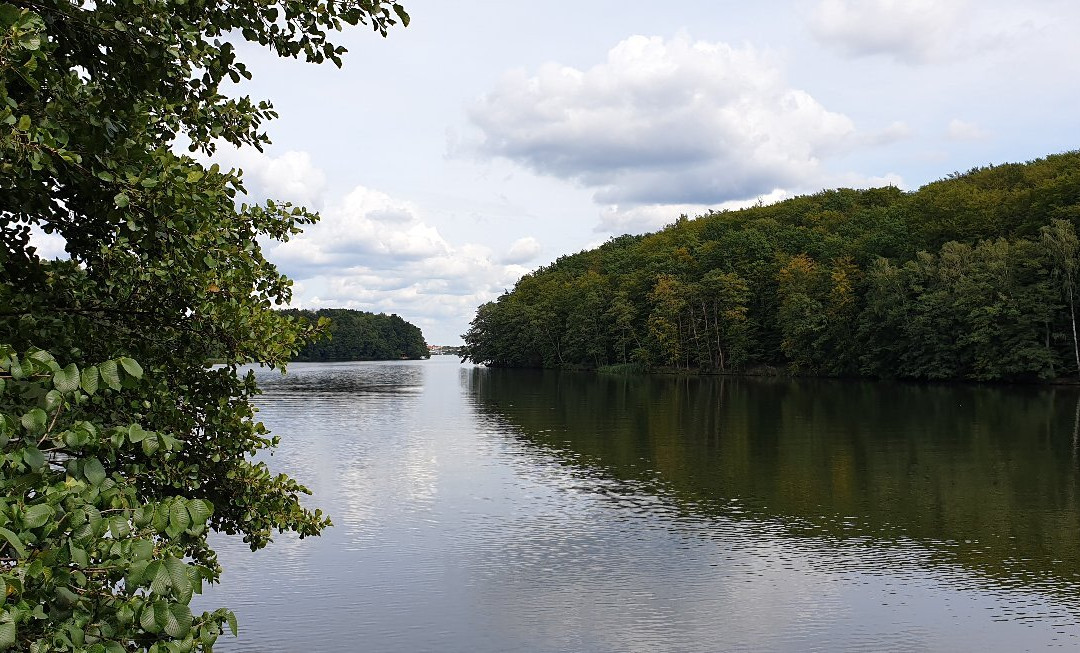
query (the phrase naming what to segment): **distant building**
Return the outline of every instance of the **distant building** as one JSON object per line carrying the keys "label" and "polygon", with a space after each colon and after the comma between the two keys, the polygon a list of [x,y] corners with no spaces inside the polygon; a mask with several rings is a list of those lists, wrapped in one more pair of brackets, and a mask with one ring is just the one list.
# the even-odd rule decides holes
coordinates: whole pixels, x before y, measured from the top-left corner
{"label": "distant building", "polygon": [[428,345],[428,350],[431,355],[460,355],[461,351],[464,347],[456,346],[434,345]]}

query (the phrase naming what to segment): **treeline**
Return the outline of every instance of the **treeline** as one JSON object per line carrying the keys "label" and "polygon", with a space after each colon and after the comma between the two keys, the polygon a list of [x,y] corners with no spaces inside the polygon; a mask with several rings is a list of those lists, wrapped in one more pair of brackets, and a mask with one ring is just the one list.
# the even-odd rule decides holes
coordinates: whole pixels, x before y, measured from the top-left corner
{"label": "treeline", "polygon": [[293,360],[314,362],[327,361],[417,359],[429,357],[428,348],[420,328],[406,321],[397,315],[376,314],[350,309],[320,309],[316,311],[291,309],[283,311],[290,315],[301,317],[315,323],[321,318],[329,318],[328,337],[306,345]]}
{"label": "treeline", "polygon": [[512,291],[480,307],[465,337],[467,357],[475,362],[506,367],[601,367],[618,365],[643,369],[678,368],[710,372],[734,372],[770,368],[804,374],[928,379],[1027,380],[1076,376],[1080,367],[1075,324],[1076,282],[1080,261],[1076,227],[1080,220],[1080,150],[1029,162],[974,169],[905,193],[895,188],[831,190],[770,205],[684,218],[654,234],[613,238],[599,248],[564,257],[521,278]]}

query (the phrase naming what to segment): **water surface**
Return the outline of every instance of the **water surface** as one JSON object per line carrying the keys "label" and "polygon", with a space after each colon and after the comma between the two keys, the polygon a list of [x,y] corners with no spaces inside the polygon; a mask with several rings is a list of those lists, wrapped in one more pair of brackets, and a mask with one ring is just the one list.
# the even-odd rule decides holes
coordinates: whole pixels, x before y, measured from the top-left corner
{"label": "water surface", "polygon": [[308,503],[330,512],[336,527],[314,540],[284,536],[256,555],[228,536],[215,539],[226,573],[200,604],[231,606],[241,621],[241,637],[222,639],[221,651],[591,651],[1020,650],[1080,647],[1080,519],[1078,515],[1077,396],[1073,389],[906,385],[881,383],[617,376],[460,367],[450,356],[421,362],[293,364],[288,375],[261,373],[260,418],[284,439],[270,466],[298,477],[315,492]]}

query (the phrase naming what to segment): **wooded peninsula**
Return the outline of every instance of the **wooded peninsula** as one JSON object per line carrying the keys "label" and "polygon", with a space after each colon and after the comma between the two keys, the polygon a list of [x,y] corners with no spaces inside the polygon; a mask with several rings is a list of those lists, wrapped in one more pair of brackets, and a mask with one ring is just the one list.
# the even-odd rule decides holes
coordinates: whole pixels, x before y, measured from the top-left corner
{"label": "wooded peninsula", "polygon": [[978,381],[1076,379],[1080,371],[1075,308],[1080,249],[1075,226],[1080,222],[1080,150],[1018,164],[995,165],[957,173],[908,193],[892,187],[863,190],[839,189],[742,210],[713,212],[689,220],[685,215],[655,234],[617,236],[596,249],[566,256],[521,278],[510,292],[480,307],[466,335],[465,358],[490,366],[641,370],[678,369],[710,373],[770,373]]}
{"label": "wooded peninsula", "polygon": [[408,322],[395,314],[387,315],[349,309],[324,309],[314,311],[291,309],[282,312],[291,316],[303,318],[314,325],[322,318],[329,319],[328,335],[303,347],[292,360],[307,362],[413,359],[429,358],[429,351],[420,328]]}

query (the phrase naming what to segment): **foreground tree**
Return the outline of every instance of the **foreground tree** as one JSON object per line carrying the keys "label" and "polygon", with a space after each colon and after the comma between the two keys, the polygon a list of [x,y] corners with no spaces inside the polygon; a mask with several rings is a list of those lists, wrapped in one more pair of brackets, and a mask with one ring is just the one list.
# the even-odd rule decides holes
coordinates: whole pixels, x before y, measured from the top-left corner
{"label": "foreground tree", "polygon": [[[260,147],[269,142],[261,125],[276,114],[268,103],[224,96],[221,84],[250,76],[226,37],[254,41],[282,55],[339,64],[344,51],[327,37],[345,25],[367,24],[380,34],[409,18],[398,4],[376,0],[319,3],[126,0],[83,3],[68,0],[0,1],[0,365],[0,648],[36,651],[209,651],[224,625],[236,626],[226,609],[194,616],[187,604],[204,581],[215,582],[221,571],[205,537],[213,530],[242,535],[254,550],[268,543],[274,530],[314,536],[330,522],[298,503],[306,488],[249,458],[276,441],[253,416],[254,376],[238,371],[247,362],[282,366],[318,329],[272,309],[290,299],[290,283],[261,254],[260,239],[286,239],[317,217],[289,204],[236,205],[243,191],[240,175],[174,153],[178,141],[208,156],[218,143]],[[31,229],[62,236],[69,260],[42,260],[29,242]],[[225,360],[218,368],[205,365],[209,351]]]}

